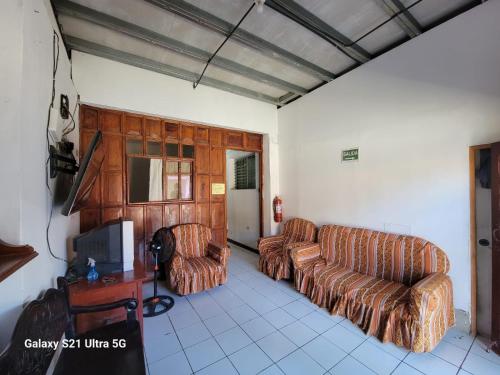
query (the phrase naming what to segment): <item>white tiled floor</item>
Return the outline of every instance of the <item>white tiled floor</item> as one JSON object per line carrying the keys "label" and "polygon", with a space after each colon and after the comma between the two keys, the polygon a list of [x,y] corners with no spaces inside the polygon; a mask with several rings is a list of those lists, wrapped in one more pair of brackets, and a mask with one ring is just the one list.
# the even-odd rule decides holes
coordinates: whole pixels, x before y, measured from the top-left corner
{"label": "white tiled floor", "polygon": [[[160,294],[169,294],[175,298],[176,304],[167,314],[144,320],[146,356],[150,375],[175,374],[261,374],[265,375],[284,374],[345,374],[349,375],[368,374],[460,374],[467,375],[500,374],[500,357],[486,351],[486,341],[480,338],[475,339],[453,328],[432,353],[415,354],[390,344],[383,344],[374,338],[365,336],[362,331],[348,321],[319,308],[298,292],[286,281],[275,282],[257,270],[258,255],[232,245],[232,254],[229,264],[229,277],[226,285],[201,293],[185,297],[175,296],[160,285]],[[152,283],[144,286],[144,296],[152,294]]]}

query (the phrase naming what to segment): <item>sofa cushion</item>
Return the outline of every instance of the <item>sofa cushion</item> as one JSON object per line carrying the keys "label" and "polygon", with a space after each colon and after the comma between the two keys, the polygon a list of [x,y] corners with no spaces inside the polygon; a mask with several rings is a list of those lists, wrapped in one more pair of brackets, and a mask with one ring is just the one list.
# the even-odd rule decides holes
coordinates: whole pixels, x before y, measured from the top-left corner
{"label": "sofa cushion", "polygon": [[310,296],[312,292],[314,279],[327,265],[325,259],[319,258],[305,263],[295,269],[294,274],[294,281],[296,289],[302,293],[307,294],[305,295]]}
{"label": "sofa cushion", "polygon": [[178,293],[183,295],[198,292],[212,288],[225,282],[226,278],[226,269],[222,264],[207,256],[208,257],[194,257],[185,259],[182,269],[178,272],[180,280],[178,280]]}

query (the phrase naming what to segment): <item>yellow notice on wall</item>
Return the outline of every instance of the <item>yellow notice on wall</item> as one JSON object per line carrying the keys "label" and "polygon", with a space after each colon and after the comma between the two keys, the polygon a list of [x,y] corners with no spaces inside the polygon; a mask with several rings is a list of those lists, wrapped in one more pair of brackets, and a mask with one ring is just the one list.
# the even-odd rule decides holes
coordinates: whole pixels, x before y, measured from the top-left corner
{"label": "yellow notice on wall", "polygon": [[223,183],[212,183],[211,187],[211,191],[212,195],[224,195],[225,193],[225,184]]}

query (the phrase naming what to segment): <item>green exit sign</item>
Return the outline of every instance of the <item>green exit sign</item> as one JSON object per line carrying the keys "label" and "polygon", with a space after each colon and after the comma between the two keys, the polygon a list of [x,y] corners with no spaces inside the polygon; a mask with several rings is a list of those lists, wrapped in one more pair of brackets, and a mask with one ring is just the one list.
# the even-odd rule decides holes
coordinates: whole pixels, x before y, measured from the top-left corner
{"label": "green exit sign", "polygon": [[342,161],[355,161],[359,159],[359,149],[357,148],[351,148],[353,149],[342,150]]}

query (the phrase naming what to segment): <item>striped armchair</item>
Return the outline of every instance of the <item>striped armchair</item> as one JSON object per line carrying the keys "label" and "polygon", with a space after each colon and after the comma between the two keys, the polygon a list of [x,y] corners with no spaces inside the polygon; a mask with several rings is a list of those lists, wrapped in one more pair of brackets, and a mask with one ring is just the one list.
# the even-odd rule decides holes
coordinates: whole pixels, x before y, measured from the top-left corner
{"label": "striped armchair", "polygon": [[298,218],[293,218],[285,223],[283,234],[275,236],[266,237],[259,240],[258,248],[260,256],[259,259],[259,270],[271,277],[277,280],[290,278],[291,260],[290,255],[290,251],[295,247],[314,243],[316,232],[316,228],[313,222]]}
{"label": "striped armchair", "polygon": [[227,279],[227,265],[230,254],[230,249],[210,242],[212,237],[211,230],[207,227],[200,224],[181,224],[172,228],[172,232],[175,238],[175,251],[170,262],[168,279],[171,287],[178,294],[185,295],[199,292],[225,283]]}
{"label": "striped armchair", "polygon": [[294,280],[296,289],[308,295],[315,304],[326,308],[333,314],[344,316],[360,327],[365,333],[375,336],[383,342],[391,342],[415,352],[427,352],[432,350],[439,342],[446,332],[455,322],[452,285],[450,278],[446,275],[450,267],[446,254],[434,244],[417,237],[380,232],[371,230],[333,225],[324,225],[319,231],[317,244],[296,247],[291,253],[294,266]]}

